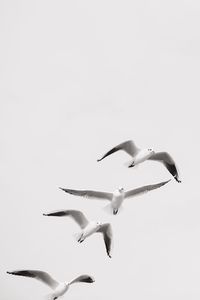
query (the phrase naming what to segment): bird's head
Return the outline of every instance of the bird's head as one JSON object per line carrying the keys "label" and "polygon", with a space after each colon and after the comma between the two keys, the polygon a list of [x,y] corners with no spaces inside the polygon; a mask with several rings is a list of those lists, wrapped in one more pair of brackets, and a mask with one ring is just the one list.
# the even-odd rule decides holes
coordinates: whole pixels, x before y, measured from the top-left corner
{"label": "bird's head", "polygon": [[154,153],[155,152],[153,148],[148,148],[148,152],[150,153]]}
{"label": "bird's head", "polygon": [[96,222],[96,225],[99,229],[102,225],[102,222]]}
{"label": "bird's head", "polygon": [[124,192],[124,188],[123,187],[119,187],[118,190],[121,194],[122,193]]}
{"label": "bird's head", "polygon": [[148,148],[147,151],[147,157],[145,158],[148,158],[152,156],[154,153],[155,155],[155,152],[153,148]]}

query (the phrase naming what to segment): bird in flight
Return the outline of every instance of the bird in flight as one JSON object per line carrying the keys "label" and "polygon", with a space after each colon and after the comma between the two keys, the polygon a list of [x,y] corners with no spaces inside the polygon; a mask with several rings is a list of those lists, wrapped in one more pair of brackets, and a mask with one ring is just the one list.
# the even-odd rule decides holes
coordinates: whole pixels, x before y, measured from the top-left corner
{"label": "bird in flight", "polygon": [[147,192],[161,187],[168,183],[171,179],[170,180],[161,182],[156,184],[147,185],[127,191],[126,191],[121,187],[117,189],[114,193],[89,190],[76,190],[72,189],[60,188],[60,189],[69,194],[71,194],[77,196],[84,197],[90,199],[107,200],[110,202],[110,206],[113,214],[116,215],[118,212],[122,204],[125,199],[134,197],[142,194]]}
{"label": "bird in flight", "polygon": [[8,274],[22,276],[34,278],[42,282],[50,287],[53,291],[52,293],[48,295],[48,299],[51,300],[55,300],[59,298],[60,296],[64,295],[72,284],[81,282],[88,283],[92,283],[95,281],[94,278],[88,275],[83,275],[79,276],[70,282],[64,283],[66,282],[60,282],[56,281],[53,277],[46,272],[39,270],[18,270],[16,271],[7,271]]}
{"label": "bird in flight", "polygon": [[129,154],[132,158],[132,159],[128,167],[130,168],[143,162],[147,160],[151,160],[160,162],[164,164],[164,165],[178,183],[182,181],[179,178],[178,171],[175,163],[173,159],[168,152],[155,152],[152,148],[142,149],[138,148],[132,140],[128,140],[114,147],[103,155],[100,159],[97,160],[98,162],[102,160],[106,157],[120,150],[122,150]]}
{"label": "bird in flight", "polygon": [[64,217],[68,216],[74,219],[74,220],[80,227],[82,229],[78,237],[78,243],[82,243],[86,238],[95,233],[102,233],[103,235],[104,240],[107,253],[107,255],[111,258],[112,238],[112,229],[110,223],[102,223],[94,221],[89,221],[81,211],[75,210],[59,210],[61,211],[56,211],[48,213],[42,214],[45,216],[51,216]]}

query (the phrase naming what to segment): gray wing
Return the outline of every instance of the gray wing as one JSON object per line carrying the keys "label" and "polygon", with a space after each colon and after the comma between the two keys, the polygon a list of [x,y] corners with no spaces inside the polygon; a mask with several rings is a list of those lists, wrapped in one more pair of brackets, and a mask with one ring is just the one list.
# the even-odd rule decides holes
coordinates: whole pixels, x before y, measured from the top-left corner
{"label": "gray wing", "polygon": [[70,282],[70,285],[74,283],[82,282],[87,283],[91,283],[95,282],[94,278],[88,275],[82,275],[80,276],[79,276]]}
{"label": "gray wing", "polygon": [[60,210],[62,211],[57,211],[45,214],[42,215],[47,216],[54,216],[63,217],[68,216],[73,218],[78,224],[82,229],[86,227],[88,224],[89,223],[87,219],[84,214],[80,211],[76,210]]}
{"label": "gray wing", "polygon": [[56,280],[51,277],[47,272],[45,272],[38,270],[16,270],[18,271],[7,272],[8,274],[22,276],[34,278],[40,281],[41,281],[46,284],[53,289],[55,289],[59,284]]}
{"label": "gray wing", "polygon": [[106,153],[99,159],[96,161],[100,161],[102,160],[106,157],[120,150],[122,150],[129,154],[132,157],[134,157],[139,151],[140,150],[135,144],[132,140],[128,140],[130,141],[126,141],[114,147]]}
{"label": "gray wing", "polygon": [[152,160],[153,160],[157,161],[162,162],[175,179],[177,182],[181,182],[181,180],[179,180],[179,177],[177,168],[173,159],[167,152],[158,152],[152,155],[152,156],[147,159]]}
{"label": "gray wing", "polygon": [[112,241],[112,228],[110,224],[108,223],[104,223],[106,224],[103,224],[97,232],[101,232],[103,235],[106,248],[107,254],[111,259],[111,255]]}
{"label": "gray wing", "polygon": [[60,188],[60,189],[69,194],[77,196],[85,197],[91,199],[89,198],[94,198],[104,200],[112,200],[113,194],[111,193],[103,192],[88,190],[78,190],[70,189]]}
{"label": "gray wing", "polygon": [[172,180],[170,179],[171,180],[161,182],[156,184],[148,185],[144,186],[131,190],[127,191],[125,194],[125,198],[129,198],[134,196],[142,194],[147,192],[161,187],[168,183],[168,182]]}

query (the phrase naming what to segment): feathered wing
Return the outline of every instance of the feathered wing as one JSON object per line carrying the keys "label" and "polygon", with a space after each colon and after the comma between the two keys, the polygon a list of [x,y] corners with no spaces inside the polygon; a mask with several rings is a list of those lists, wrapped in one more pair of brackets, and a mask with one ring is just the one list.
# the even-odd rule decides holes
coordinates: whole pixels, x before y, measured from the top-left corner
{"label": "feathered wing", "polygon": [[169,154],[170,153],[164,152],[158,152],[152,155],[152,156],[147,159],[152,160],[154,160],[160,162],[162,162],[175,179],[177,182],[181,182],[181,179],[180,181],[179,176],[177,168],[175,163],[173,159]]}
{"label": "feathered wing", "polygon": [[53,289],[57,289],[56,288],[59,284],[56,280],[51,277],[47,272],[45,272],[38,270],[16,270],[18,271],[7,272],[8,274],[22,276],[34,278],[44,283]]}
{"label": "feathered wing", "polygon": [[147,185],[125,192],[125,198],[128,198],[133,197],[137,195],[140,195],[149,191],[160,188],[161,187],[168,183],[168,182],[172,180],[170,179],[171,180],[161,182],[156,184]]}
{"label": "feathered wing", "polygon": [[95,282],[94,278],[88,275],[83,275],[79,276],[73,280],[69,283],[70,285],[74,283],[82,282],[87,283],[91,283]]}
{"label": "feathered wing", "polygon": [[114,147],[103,155],[100,159],[96,160],[99,161],[103,160],[106,157],[120,150],[122,150],[129,154],[132,157],[134,157],[139,151],[140,150],[135,144],[132,140],[128,140],[130,141],[126,141]]}
{"label": "feathered wing", "polygon": [[60,210],[62,211],[57,211],[45,214],[42,215],[47,216],[54,216],[63,217],[68,216],[73,218],[76,222],[82,229],[86,227],[87,226],[89,222],[88,220],[82,212],[77,210]]}
{"label": "feathered wing", "polygon": [[103,234],[103,236],[106,248],[107,254],[111,259],[112,242],[112,236],[113,236],[112,232],[112,228],[110,224],[108,223],[104,223],[106,224],[103,224],[97,232],[99,232]]}
{"label": "feathered wing", "polygon": [[77,196],[89,198],[90,199],[95,198],[101,200],[112,200],[113,195],[112,193],[96,191],[88,190],[78,190],[70,189],[60,188],[60,189],[69,194]]}

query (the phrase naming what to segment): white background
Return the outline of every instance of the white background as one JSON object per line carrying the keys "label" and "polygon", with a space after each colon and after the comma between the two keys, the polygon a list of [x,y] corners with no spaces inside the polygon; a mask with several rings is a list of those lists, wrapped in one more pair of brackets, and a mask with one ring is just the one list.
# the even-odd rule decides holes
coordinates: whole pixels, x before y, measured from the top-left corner
{"label": "white background", "polygon": [[[46,270],[58,280],[68,281],[83,273],[92,274],[96,280],[94,285],[81,284],[72,286],[65,298],[94,300],[111,299],[164,300],[191,299],[198,300],[200,296],[200,240],[199,156],[200,150],[199,136],[200,24],[200,1],[167,0],[99,1],[37,0],[33,1],[17,0],[3,0],[0,4],[0,115],[0,190],[1,198],[0,221],[1,242],[0,253],[0,293],[3,300],[30,300],[41,299],[50,292],[49,288],[39,282],[26,278],[8,276],[5,271],[26,268]],[[127,200],[121,213],[112,217],[102,210],[106,203],[74,197],[59,190],[59,186],[78,189],[93,189],[112,192],[119,186],[128,189],[169,179],[171,175],[157,162],[147,162],[134,169],[128,169],[123,165],[130,158],[124,153],[116,153],[100,163],[95,161],[114,145],[131,138],[141,147],[152,147],[157,151],[166,150],[173,156],[180,170],[181,184],[172,181],[162,188],[137,198]],[[82,209],[90,219],[112,222],[114,234],[114,246],[112,260],[107,257],[102,239],[95,234],[79,246],[72,235],[80,229],[71,219],[42,217],[42,213],[61,208]]]}

